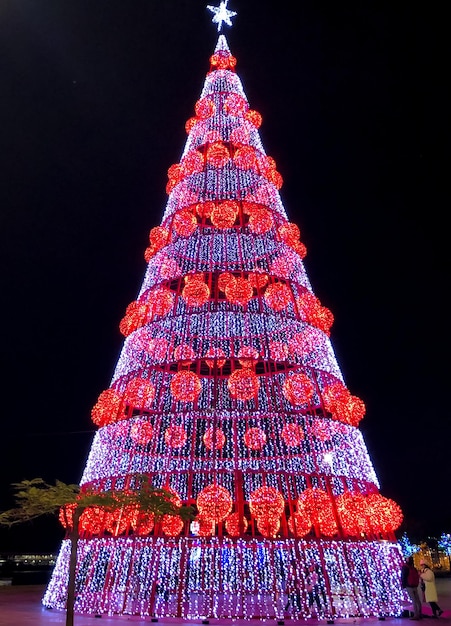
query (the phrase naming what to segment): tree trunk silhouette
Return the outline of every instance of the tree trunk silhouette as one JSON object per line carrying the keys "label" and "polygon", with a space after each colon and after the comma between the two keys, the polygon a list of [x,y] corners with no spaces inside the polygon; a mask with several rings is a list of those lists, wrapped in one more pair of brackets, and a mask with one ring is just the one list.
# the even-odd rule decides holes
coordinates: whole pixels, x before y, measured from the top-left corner
{"label": "tree trunk silhouette", "polygon": [[79,533],[79,519],[82,512],[81,507],[76,507],[73,514],[73,521],[71,530],[69,536],[71,543],[69,565],[69,577],[67,590],[66,609],[66,626],[74,626],[74,614],[75,592],[77,557]]}

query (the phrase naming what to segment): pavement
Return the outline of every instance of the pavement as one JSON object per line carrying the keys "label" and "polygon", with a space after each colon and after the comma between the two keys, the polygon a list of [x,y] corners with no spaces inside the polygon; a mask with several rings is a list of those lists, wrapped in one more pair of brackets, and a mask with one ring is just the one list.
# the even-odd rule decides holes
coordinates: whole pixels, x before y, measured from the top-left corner
{"label": "pavement", "polygon": [[[41,585],[22,585],[12,586],[0,586],[0,626],[47,626],[58,625],[65,626],[65,612],[61,611],[44,609],[41,602],[45,587]],[[74,626],[124,626],[128,624],[150,624],[152,620],[148,617],[144,619],[138,616],[116,616],[112,617],[104,616],[99,617],[82,615],[75,615]],[[451,577],[447,578],[436,578],[436,582],[440,606],[444,612],[438,621],[451,625]],[[236,620],[215,619],[211,618],[207,621],[212,626],[253,626],[252,621],[257,626],[265,621],[271,626],[281,624],[275,620]],[[335,625],[380,626],[380,620],[376,618],[340,618],[335,620]],[[196,626],[205,624],[202,618],[189,620],[170,618],[159,618],[160,626]],[[294,626],[301,623],[305,626],[326,625],[325,620],[308,619],[300,621],[285,618],[285,626]],[[408,618],[385,618],[385,626],[407,626],[409,622]],[[424,626],[434,626],[437,621],[432,619],[429,605],[423,604]]]}

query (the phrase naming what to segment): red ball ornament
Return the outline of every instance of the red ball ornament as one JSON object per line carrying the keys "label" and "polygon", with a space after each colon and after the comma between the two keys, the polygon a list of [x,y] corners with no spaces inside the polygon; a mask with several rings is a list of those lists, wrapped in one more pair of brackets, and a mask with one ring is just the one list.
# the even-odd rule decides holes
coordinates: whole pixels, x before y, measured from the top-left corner
{"label": "red ball ornament", "polygon": [[206,158],[208,163],[212,166],[217,168],[224,167],[230,159],[230,155],[229,150],[222,142],[216,142],[209,145],[206,152]]}
{"label": "red ball ornament", "polygon": [[137,508],[131,519],[131,525],[133,530],[136,535],[141,536],[145,536],[149,535],[152,531],[154,527],[155,521],[155,517],[153,513],[144,513]]}
{"label": "red ball ornament", "polygon": [[326,410],[327,410],[333,413],[337,404],[347,403],[347,402],[351,395],[347,387],[342,382],[338,381],[324,388],[323,393],[323,399]]}
{"label": "red ball ornament", "polygon": [[236,280],[235,276],[232,273],[228,272],[224,272],[219,275],[218,280],[218,286],[220,290],[221,291],[225,292],[226,287],[230,284],[235,282]]}
{"label": "red ball ornament", "polygon": [[305,258],[307,254],[307,250],[306,245],[299,241],[293,243],[291,247],[292,247],[294,251],[298,254],[301,259]]}
{"label": "red ball ornament", "polygon": [[366,496],[368,514],[371,527],[374,533],[393,533],[401,526],[403,519],[403,514],[401,509],[397,503],[390,499],[385,497],[378,493],[374,493]]}
{"label": "red ball ornament", "polygon": [[225,527],[228,534],[233,537],[238,537],[245,533],[248,527],[248,521],[245,516],[241,516],[241,528],[240,525],[240,518],[239,513],[235,512],[230,514],[227,518],[225,522]]}
{"label": "red ball ornament", "polygon": [[285,361],[288,357],[289,350],[287,344],[281,341],[270,341],[269,346],[270,358],[275,361]]}
{"label": "red ball ornament", "polygon": [[233,159],[235,166],[243,170],[249,170],[257,168],[257,160],[255,152],[255,148],[249,145],[243,145],[236,149]]}
{"label": "red ball ornament", "polygon": [[80,534],[83,535],[93,536],[102,534],[105,530],[105,526],[107,519],[107,512],[102,508],[97,506],[93,506],[85,509],[81,515],[79,521],[79,526]]}
{"label": "red ball ornament", "polygon": [[251,370],[247,368],[239,370],[235,370],[230,376],[228,380],[228,388],[231,395],[234,399],[241,400],[250,400],[257,397],[260,385],[259,380],[255,373]]}
{"label": "red ball ornament", "polygon": [[226,356],[224,351],[220,348],[210,348],[204,356],[205,363],[211,370],[215,365],[219,368],[222,368],[226,362]]}
{"label": "red ball ornament", "polygon": [[304,438],[304,434],[303,430],[301,426],[295,423],[286,423],[282,429],[281,436],[286,446],[290,448],[298,447],[302,442]]}
{"label": "red ball ornament", "polygon": [[209,219],[211,216],[212,212],[215,207],[215,203],[212,201],[206,201],[196,204],[196,205],[195,209],[200,218],[205,218]]}
{"label": "red ball ornament", "polygon": [[165,246],[167,242],[169,237],[169,233],[167,229],[161,226],[158,226],[151,229],[149,235],[149,242],[159,247],[160,248]]}
{"label": "red ball ornament", "polygon": [[194,402],[199,396],[202,389],[202,385],[198,375],[190,371],[181,371],[176,373],[172,379],[170,386],[170,390],[175,399],[182,402]]}
{"label": "red ball ornament", "polygon": [[149,312],[150,314],[149,307],[144,303],[136,302],[132,302],[127,308],[125,316],[122,319],[119,325],[120,332],[126,337],[145,324],[148,320]]}
{"label": "red ball ornament", "polygon": [[184,278],[184,282],[185,284],[197,282],[205,282],[205,277],[203,272],[196,272],[194,273],[188,273]]}
{"label": "red ball ornament", "polygon": [[73,526],[73,514],[77,506],[76,502],[62,506],[60,509],[58,517],[59,521],[64,528],[72,530]]}
{"label": "red ball ornament", "polygon": [[293,405],[296,406],[309,403],[313,397],[314,391],[314,386],[308,375],[301,372],[287,377],[283,386],[283,394],[288,401]]}
{"label": "red ball ornament", "polygon": [[288,307],[292,300],[292,295],[291,290],[288,285],[281,283],[275,283],[268,286],[265,292],[264,299],[268,306],[272,309],[278,312],[284,310]]}
{"label": "red ball ornament", "polygon": [[183,426],[177,425],[171,425],[166,429],[164,437],[167,445],[171,448],[178,449],[182,447],[186,442],[187,438],[187,434]]}
{"label": "red ball ornament", "polygon": [[261,235],[266,234],[273,226],[273,218],[271,213],[269,210],[262,208],[253,210],[250,214],[249,219],[249,228],[254,234]]}
{"label": "red ball ornament", "polygon": [[236,65],[236,58],[231,55],[227,51],[221,50],[216,53],[210,57],[210,62],[212,67],[212,71],[216,69],[229,69],[233,71]]}
{"label": "red ball ornament", "polygon": [[326,307],[321,306],[316,308],[312,315],[310,319],[310,323],[315,326],[321,330],[330,337],[330,330],[332,326],[334,321],[334,317],[331,311]]}
{"label": "red ball ornament", "polygon": [[280,529],[280,519],[276,519],[264,517],[257,519],[257,529],[264,537],[269,538],[275,538]]}
{"label": "red ball ornament", "polygon": [[252,298],[253,294],[253,288],[247,279],[242,277],[238,277],[234,280],[229,281],[225,289],[226,299],[230,302],[234,304],[242,306],[246,306]]}
{"label": "red ball ornament", "polygon": [[340,416],[340,420],[352,426],[358,426],[359,423],[364,416],[366,411],[366,407],[364,403],[361,399],[356,396],[352,395],[348,401],[346,408],[346,413]]}
{"label": "red ball ornament", "polygon": [[195,111],[197,118],[202,119],[200,120],[205,120],[213,116],[216,110],[216,106],[211,98],[206,97],[201,99],[196,102],[195,107]]}
{"label": "red ball ornament", "polygon": [[186,366],[190,365],[194,360],[196,358],[196,354],[192,347],[187,344],[181,344],[174,349],[174,359],[180,363],[181,365]]}
{"label": "red ball ornament", "polygon": [[240,364],[244,368],[255,368],[259,357],[259,353],[256,349],[251,346],[243,346],[239,349],[238,356],[238,360]]}
{"label": "red ball ornament", "polygon": [[228,516],[232,509],[233,503],[230,492],[224,487],[215,484],[211,484],[203,489],[197,496],[196,503],[202,519],[217,523],[221,522],[223,520]]}
{"label": "red ball ornament", "polygon": [[161,527],[162,531],[166,536],[171,537],[175,537],[179,535],[183,529],[184,523],[182,519],[178,516],[170,515],[167,514],[162,517],[161,522]]}
{"label": "red ball ornament", "polygon": [[300,496],[298,500],[297,509],[298,514],[310,520],[311,524],[315,525],[324,536],[331,537],[335,535],[338,531],[333,509],[331,499],[327,493],[323,489],[307,488]]}
{"label": "red ball ornament", "polygon": [[352,536],[363,536],[370,532],[369,519],[370,513],[365,496],[360,493],[345,492],[336,498],[336,505],[343,530],[348,534]]}
{"label": "red ball ornament", "polygon": [[185,124],[185,129],[187,134],[190,134],[199,120],[197,117],[192,117],[188,119]]}
{"label": "red ball ornament", "polygon": [[122,536],[126,531],[132,527],[132,519],[136,513],[136,507],[128,506],[124,507],[121,507],[112,511],[107,511],[105,518],[105,530],[113,536]]}
{"label": "red ball ornament", "polygon": [[139,409],[151,410],[153,401],[155,397],[155,387],[151,381],[140,378],[133,378],[127,382],[124,392],[124,399],[127,405]]}
{"label": "red ball ornament", "polygon": [[310,292],[306,291],[296,299],[296,302],[300,318],[310,324],[323,331],[327,335],[329,336],[331,327],[333,323],[333,315],[326,307],[322,307],[320,301]]}
{"label": "red ball ornament", "polygon": [[144,419],[137,419],[132,425],[130,429],[130,438],[135,442],[140,445],[144,445],[148,444],[151,440],[153,435],[153,426],[148,420]]}
{"label": "red ball ornament", "polygon": [[91,416],[93,422],[100,427],[120,420],[125,418],[124,407],[122,396],[115,389],[107,389],[100,394],[96,403],[92,409]]}
{"label": "red ball ornament", "polygon": [[225,444],[226,440],[225,434],[220,428],[216,427],[210,426],[205,432],[203,436],[203,440],[205,447],[209,450],[222,449]]}
{"label": "red ball ornament", "polygon": [[181,174],[185,176],[194,174],[202,172],[204,167],[204,158],[202,154],[197,150],[192,150],[187,153],[181,162]]}
{"label": "red ball ornament", "polygon": [[274,158],[270,156],[263,156],[260,161],[260,166],[261,170],[265,175],[269,172],[272,171],[276,171],[277,167],[276,162]]}
{"label": "red ball ornament", "polygon": [[323,399],[326,410],[332,413],[333,419],[346,423],[352,426],[357,426],[364,415],[366,410],[364,402],[356,396],[352,396],[344,384],[339,381],[323,389]]}
{"label": "red ball ornament", "polygon": [[283,512],[284,511],[285,503],[283,496],[276,488],[268,486],[262,486],[253,491],[249,498],[249,506],[251,514],[258,519],[279,519]]}
{"label": "red ball ornament", "polygon": [[267,274],[254,272],[248,274],[248,280],[250,285],[255,289],[260,289],[264,288],[267,284],[269,279]]}
{"label": "red ball ornament", "polygon": [[204,519],[199,516],[196,519],[197,525],[197,529],[195,533],[198,536],[202,537],[206,537],[215,535],[216,525],[214,521],[208,519]]}
{"label": "red ball ornament", "polygon": [[167,184],[171,184],[174,187],[181,179],[182,175],[181,174],[181,166],[179,163],[175,164],[174,164],[169,167],[167,172],[169,183]]}
{"label": "red ball ornament", "polygon": [[197,220],[192,211],[188,209],[182,209],[175,213],[172,223],[172,227],[179,236],[185,238],[191,236],[197,228]]}
{"label": "red ball ornament", "polygon": [[215,205],[211,213],[211,223],[217,228],[223,229],[230,228],[234,225],[239,209],[238,203],[234,201],[228,201],[226,200]]}
{"label": "red ball ornament", "polygon": [[304,537],[310,533],[312,526],[310,519],[305,517],[299,513],[296,512],[289,518],[288,523],[288,528],[291,533],[296,537]]}
{"label": "red ball ornament", "polygon": [[291,246],[294,242],[299,241],[301,235],[299,227],[295,224],[290,222],[285,222],[279,226],[277,230],[280,239],[286,243]]}
{"label": "red ball ornament", "polygon": [[148,264],[152,257],[155,253],[150,245],[149,247],[145,248],[144,255],[144,259],[146,262]]}
{"label": "red ball ornament", "polygon": [[281,175],[278,171],[274,170],[268,170],[265,174],[265,175],[269,182],[270,182],[278,189],[282,188],[283,183],[283,179]]}
{"label": "red ball ornament", "polygon": [[288,528],[292,534],[298,537],[303,537],[307,535],[311,530],[312,524],[309,518],[297,512],[295,512],[288,520]]}
{"label": "red ball ornament", "polygon": [[169,236],[169,232],[164,227],[158,226],[159,227],[152,228],[149,234],[149,240],[150,244],[149,249],[152,256],[157,252],[163,248],[168,242]]}
{"label": "red ball ornament", "polygon": [[265,446],[267,439],[266,435],[263,430],[257,427],[253,427],[247,429],[243,437],[245,445],[252,450],[261,450]]}
{"label": "red ball ornament", "polygon": [[254,127],[258,129],[261,126],[262,122],[262,118],[261,114],[254,110],[249,110],[245,113],[244,118],[251,123]]}
{"label": "red ball ornament", "polygon": [[210,290],[207,284],[203,282],[199,281],[190,281],[185,286],[182,291],[182,296],[185,301],[186,305],[190,307],[198,307],[202,306],[209,300],[210,294]]}
{"label": "red ball ornament", "polygon": [[168,497],[165,496],[165,499],[169,500],[176,508],[180,508],[182,505],[182,501],[180,495],[172,488],[168,486],[167,486],[163,488],[167,493],[168,491]]}

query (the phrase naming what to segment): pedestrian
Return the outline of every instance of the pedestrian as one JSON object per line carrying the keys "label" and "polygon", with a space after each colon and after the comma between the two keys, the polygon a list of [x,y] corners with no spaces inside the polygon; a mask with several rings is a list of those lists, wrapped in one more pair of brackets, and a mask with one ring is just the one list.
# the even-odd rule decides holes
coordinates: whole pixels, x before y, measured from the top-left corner
{"label": "pedestrian", "polygon": [[288,575],[286,584],[287,600],[285,608],[287,612],[290,606],[296,611],[299,612],[301,611],[301,587],[299,579],[297,575],[296,568],[296,562],[292,562]]}
{"label": "pedestrian", "polygon": [[413,614],[409,619],[418,620],[422,619],[421,608],[421,603],[418,591],[418,586],[420,581],[420,577],[418,572],[414,565],[414,561],[412,555],[406,559],[401,570],[401,587],[406,590],[412,602],[413,608]]}
{"label": "pedestrian", "polygon": [[435,581],[435,575],[431,568],[424,562],[420,570],[420,575],[421,579],[425,584],[425,601],[429,603],[433,613],[432,617],[437,618],[441,616],[443,612],[438,603],[438,598],[436,586]]}
{"label": "pedestrian", "polygon": [[319,616],[322,612],[322,607],[320,599],[320,589],[319,578],[316,566],[314,563],[310,564],[306,578],[308,598],[309,608],[311,612],[315,603]]}

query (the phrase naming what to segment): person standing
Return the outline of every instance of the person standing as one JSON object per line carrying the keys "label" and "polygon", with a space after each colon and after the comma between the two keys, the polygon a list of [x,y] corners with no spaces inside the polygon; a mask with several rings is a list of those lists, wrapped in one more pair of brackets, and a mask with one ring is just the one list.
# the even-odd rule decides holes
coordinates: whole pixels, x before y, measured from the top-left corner
{"label": "person standing", "polygon": [[291,604],[291,608],[298,612],[302,611],[301,610],[301,587],[299,578],[297,574],[296,567],[296,563],[292,562],[288,575],[286,586],[287,597],[288,596],[285,608],[285,611],[288,611]]}
{"label": "person standing", "polygon": [[424,562],[420,571],[420,578],[424,581],[425,585],[425,601],[428,602],[432,610],[434,619],[441,616],[443,612],[438,603],[438,598],[436,586],[435,581],[435,575],[431,568]]}
{"label": "person standing", "polygon": [[323,611],[321,604],[320,597],[320,585],[319,578],[315,564],[310,564],[306,578],[308,598],[308,602],[310,611],[312,611],[315,603],[318,615],[321,615]]}
{"label": "person standing", "polygon": [[422,618],[421,609],[421,603],[418,591],[418,588],[420,577],[418,572],[414,565],[414,561],[412,555],[406,559],[406,560],[401,569],[401,587],[406,590],[412,602],[413,608],[413,615],[409,619],[415,620],[419,620]]}

